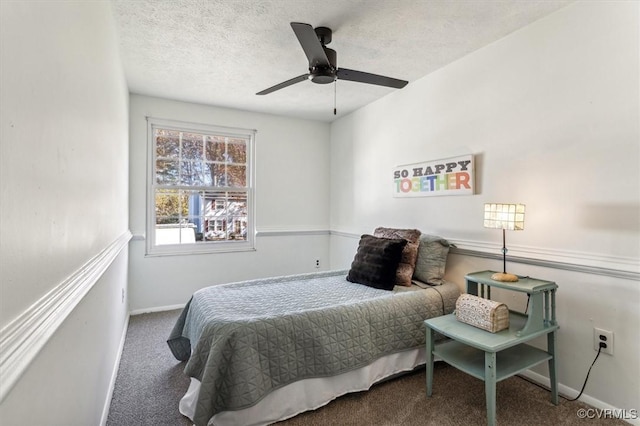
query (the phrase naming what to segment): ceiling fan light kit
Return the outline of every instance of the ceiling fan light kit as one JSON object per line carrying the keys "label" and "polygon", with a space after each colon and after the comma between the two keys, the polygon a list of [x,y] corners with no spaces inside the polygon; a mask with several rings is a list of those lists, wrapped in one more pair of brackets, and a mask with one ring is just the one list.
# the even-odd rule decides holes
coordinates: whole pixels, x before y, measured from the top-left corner
{"label": "ceiling fan light kit", "polygon": [[291,26],[307,57],[309,65],[309,73],[298,76],[257,93],[257,95],[265,95],[308,79],[317,84],[326,84],[341,80],[346,80],[395,88],[402,88],[409,83],[406,81],[374,74],[337,67],[337,52],[325,46],[332,41],[332,30],[326,27],[318,27],[314,29],[310,24],[292,22]]}

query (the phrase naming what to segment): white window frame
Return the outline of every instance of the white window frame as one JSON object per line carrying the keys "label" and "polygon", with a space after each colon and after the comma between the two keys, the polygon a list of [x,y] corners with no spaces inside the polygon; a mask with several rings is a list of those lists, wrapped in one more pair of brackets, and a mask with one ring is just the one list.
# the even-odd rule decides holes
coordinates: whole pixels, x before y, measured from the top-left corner
{"label": "white window frame", "polygon": [[[254,166],[255,138],[256,130],[227,127],[165,119],[151,117],[147,117],[147,174],[146,219],[146,256],[183,255],[243,251],[255,250],[255,195]],[[209,134],[230,137],[241,138],[247,140],[246,189],[240,191],[234,187],[189,187],[195,190],[202,189],[218,191],[241,192],[246,192],[247,202],[247,231],[246,240],[234,241],[203,241],[194,243],[172,244],[157,245],[155,240],[156,236],[156,225],[155,190],[157,186],[155,173],[156,169],[156,148],[154,134],[156,128],[186,132]],[[186,189],[184,185],[176,189]]]}

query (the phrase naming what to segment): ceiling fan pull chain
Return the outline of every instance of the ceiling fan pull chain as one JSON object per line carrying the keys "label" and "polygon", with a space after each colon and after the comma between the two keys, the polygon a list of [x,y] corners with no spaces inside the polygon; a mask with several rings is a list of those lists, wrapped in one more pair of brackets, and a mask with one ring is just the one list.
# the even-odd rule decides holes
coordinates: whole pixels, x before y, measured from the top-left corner
{"label": "ceiling fan pull chain", "polygon": [[337,80],[338,79],[334,80],[334,115],[338,114],[337,113],[336,104],[336,100],[337,84]]}

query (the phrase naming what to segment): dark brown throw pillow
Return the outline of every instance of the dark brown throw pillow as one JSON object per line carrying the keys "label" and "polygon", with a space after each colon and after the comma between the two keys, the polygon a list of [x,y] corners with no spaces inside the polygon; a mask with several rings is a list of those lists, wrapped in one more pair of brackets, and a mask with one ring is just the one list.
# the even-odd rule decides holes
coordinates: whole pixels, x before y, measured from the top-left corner
{"label": "dark brown throw pillow", "polygon": [[396,282],[396,272],[401,259],[403,250],[407,242],[405,239],[398,239],[380,238],[365,234],[361,236],[358,248],[346,279],[351,282],[362,284],[379,289],[392,290]]}
{"label": "dark brown throw pillow", "polygon": [[407,243],[403,251],[402,257],[396,273],[396,285],[411,286],[411,282],[415,267],[418,253],[419,241],[421,231],[414,229],[402,229],[379,227],[375,229],[373,236],[396,239],[405,239]]}

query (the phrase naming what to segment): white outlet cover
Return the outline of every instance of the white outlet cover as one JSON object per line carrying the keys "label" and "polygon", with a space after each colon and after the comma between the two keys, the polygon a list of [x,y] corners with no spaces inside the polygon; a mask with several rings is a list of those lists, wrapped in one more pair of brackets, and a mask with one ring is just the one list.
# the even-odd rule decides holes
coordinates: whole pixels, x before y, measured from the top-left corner
{"label": "white outlet cover", "polygon": [[594,350],[598,352],[600,340],[600,336],[606,337],[606,340],[602,340],[606,343],[607,347],[602,349],[601,353],[613,355],[614,335],[612,331],[605,330],[597,328],[594,328],[594,334],[593,338],[594,346]]}

